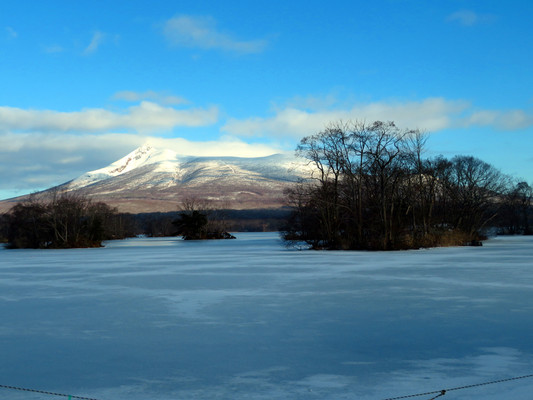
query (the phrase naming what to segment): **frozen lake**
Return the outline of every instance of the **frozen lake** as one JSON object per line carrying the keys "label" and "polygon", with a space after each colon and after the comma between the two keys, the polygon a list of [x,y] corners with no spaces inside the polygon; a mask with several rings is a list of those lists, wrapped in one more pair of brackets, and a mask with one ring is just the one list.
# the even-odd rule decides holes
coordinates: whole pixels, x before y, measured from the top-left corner
{"label": "frozen lake", "polygon": [[[533,237],[506,237],[489,240],[483,247],[451,248],[396,252],[321,252],[286,250],[275,234],[249,233],[227,241],[185,242],[176,238],[134,239],[107,243],[105,248],[62,250],[0,250],[0,384],[85,396],[101,400],[250,399],[383,399],[508,378],[533,373]],[[450,392],[441,399],[531,399],[533,378]],[[51,399],[59,397],[0,389],[0,399]]]}

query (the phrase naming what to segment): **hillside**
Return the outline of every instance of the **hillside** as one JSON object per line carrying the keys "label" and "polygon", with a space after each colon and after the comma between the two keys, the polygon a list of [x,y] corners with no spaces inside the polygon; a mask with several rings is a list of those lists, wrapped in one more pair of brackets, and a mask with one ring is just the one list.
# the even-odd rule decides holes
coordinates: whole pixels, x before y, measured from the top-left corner
{"label": "hillside", "polygon": [[[205,199],[220,207],[227,209],[253,209],[278,208],[284,205],[283,191],[295,182],[308,176],[308,167],[299,163],[291,156],[280,154],[256,158],[182,156],[171,150],[157,149],[150,146],[142,146],[122,158],[103,168],[88,172],[55,188],[34,195],[45,196],[53,190],[66,191],[87,196],[96,201],[102,201],[117,208],[122,212],[157,212],[174,211],[185,198]],[[28,196],[22,196],[0,202],[0,211],[5,211],[17,202]]]}

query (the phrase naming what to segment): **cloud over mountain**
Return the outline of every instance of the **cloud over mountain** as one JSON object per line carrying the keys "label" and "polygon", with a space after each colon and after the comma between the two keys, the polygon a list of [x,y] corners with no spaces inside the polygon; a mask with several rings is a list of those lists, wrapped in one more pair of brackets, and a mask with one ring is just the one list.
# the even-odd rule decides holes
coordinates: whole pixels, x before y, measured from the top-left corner
{"label": "cloud over mountain", "polygon": [[207,108],[200,108],[178,109],[173,107],[163,106],[153,102],[143,101],[139,105],[132,106],[121,112],[113,111],[101,108],[90,108],[79,111],[65,112],[50,110],[35,110],[12,107],[0,107],[0,130],[43,131],[98,132],[124,129],[129,131],[140,132],[151,132],[157,130],[168,130],[182,126],[190,127],[212,125],[218,120],[218,108],[214,106]]}
{"label": "cloud over mountain", "polygon": [[0,143],[4,143],[0,150],[0,187],[1,199],[28,193],[36,189],[44,189],[72,179],[86,171],[97,168],[121,157],[125,152],[147,143],[160,148],[166,148],[181,154],[201,156],[228,156],[257,157],[266,156],[279,152],[279,148],[263,144],[249,144],[235,138],[225,138],[209,141],[193,141],[181,138],[165,138],[128,133],[112,133],[90,134],[42,132],[0,133]]}
{"label": "cloud over mountain", "polygon": [[305,105],[291,104],[285,107],[275,108],[271,117],[252,117],[244,119],[230,118],[221,129],[226,133],[244,137],[255,136],[290,136],[298,138],[315,133],[331,123],[339,120],[394,121],[397,125],[408,128],[421,129],[430,132],[476,126],[488,126],[496,129],[509,130],[517,130],[533,126],[533,114],[524,110],[478,110],[470,102],[463,100],[451,100],[443,98],[429,98],[419,101],[389,102],[385,101],[351,105],[310,108]]}

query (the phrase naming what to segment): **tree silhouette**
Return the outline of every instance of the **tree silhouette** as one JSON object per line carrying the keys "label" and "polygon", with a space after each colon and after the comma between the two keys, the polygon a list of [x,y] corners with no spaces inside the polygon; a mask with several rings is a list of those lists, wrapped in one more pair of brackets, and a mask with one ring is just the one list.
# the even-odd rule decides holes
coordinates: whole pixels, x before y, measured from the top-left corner
{"label": "tree silhouette", "polygon": [[173,224],[177,227],[177,235],[182,236],[184,240],[226,239],[234,239],[235,237],[226,231],[224,222],[222,217],[210,206],[209,202],[195,199],[186,199],[181,206],[182,210]]}

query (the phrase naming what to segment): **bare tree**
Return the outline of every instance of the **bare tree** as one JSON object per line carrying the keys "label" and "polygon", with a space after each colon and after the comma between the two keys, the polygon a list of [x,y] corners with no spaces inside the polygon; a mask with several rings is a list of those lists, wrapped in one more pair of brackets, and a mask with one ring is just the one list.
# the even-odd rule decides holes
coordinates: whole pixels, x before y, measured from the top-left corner
{"label": "bare tree", "polygon": [[492,210],[491,205],[495,204],[495,200],[504,192],[508,182],[505,176],[501,174],[498,170],[491,165],[481,160],[471,156],[456,156],[451,161],[452,168],[450,177],[449,194],[453,205],[454,227],[468,234],[474,240],[477,232],[484,227],[497,215],[497,211]]}
{"label": "bare tree", "polygon": [[533,195],[533,190],[530,185],[525,182],[518,182],[510,187],[504,198],[502,209],[503,218],[500,218],[500,225],[504,226],[506,230],[506,233],[515,234],[520,234],[518,233],[529,235],[533,233],[531,230],[529,219],[531,214],[531,210]]}

